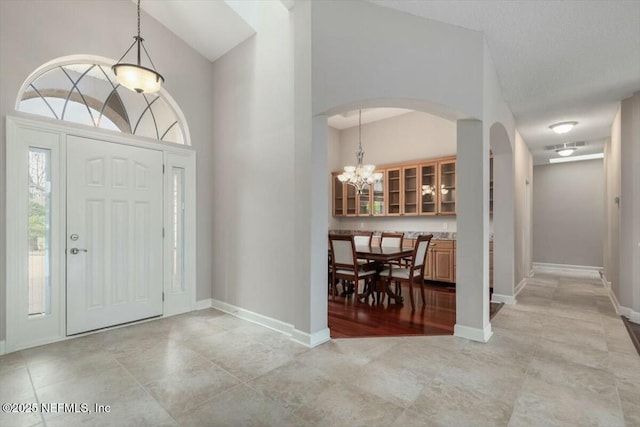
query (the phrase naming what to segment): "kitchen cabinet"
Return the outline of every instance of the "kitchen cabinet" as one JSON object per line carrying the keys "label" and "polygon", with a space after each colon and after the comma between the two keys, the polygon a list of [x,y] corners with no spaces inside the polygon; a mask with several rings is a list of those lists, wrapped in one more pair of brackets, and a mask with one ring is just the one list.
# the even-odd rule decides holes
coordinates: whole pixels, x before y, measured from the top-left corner
{"label": "kitchen cabinet", "polygon": [[387,193],[386,197],[387,205],[387,215],[392,216],[397,216],[402,213],[401,194],[401,168],[386,168],[386,185]]}
{"label": "kitchen cabinet", "polygon": [[363,189],[362,194],[357,195],[354,187],[345,183],[341,183],[337,177],[341,172],[332,173],[333,211],[333,216],[384,216],[455,215],[457,191],[456,162],[456,157],[443,158],[388,166],[375,171],[383,173],[383,179],[379,182]]}
{"label": "kitchen cabinet", "polygon": [[383,216],[385,213],[384,195],[385,179],[384,181],[385,171],[377,170],[375,171],[383,174],[382,180],[363,188],[360,195],[358,195],[358,209],[357,216]]}
{"label": "kitchen cabinet", "polygon": [[333,203],[333,216],[344,216],[344,185],[338,178],[339,173],[333,173],[332,176]]}
{"label": "kitchen cabinet", "polygon": [[436,215],[438,211],[437,170],[437,162],[428,162],[420,165],[420,215]]}
{"label": "kitchen cabinet", "polygon": [[402,168],[402,208],[401,215],[412,216],[418,214],[418,165],[412,165],[410,166],[406,166]]}
{"label": "kitchen cabinet", "polygon": [[383,173],[383,179],[379,182],[368,186],[363,189],[360,195],[357,194],[355,188],[351,185],[341,182],[338,178],[341,172],[332,172],[333,216],[380,216],[385,215],[385,191],[384,170],[375,170]]}
{"label": "kitchen cabinet", "polygon": [[457,183],[456,172],[456,158],[451,158],[453,159],[438,161],[438,174],[440,190],[438,207],[440,215],[456,215],[456,201],[457,191],[456,187]]}
{"label": "kitchen cabinet", "polygon": [[455,259],[456,255],[455,245],[455,241],[451,240],[432,240],[428,249],[424,278],[428,280],[455,283],[455,267],[456,263]]}
{"label": "kitchen cabinet", "polygon": [[332,178],[333,186],[332,184],[333,196],[333,216],[356,216],[358,211],[357,198],[355,187],[341,182],[338,178],[341,172],[332,173]]}

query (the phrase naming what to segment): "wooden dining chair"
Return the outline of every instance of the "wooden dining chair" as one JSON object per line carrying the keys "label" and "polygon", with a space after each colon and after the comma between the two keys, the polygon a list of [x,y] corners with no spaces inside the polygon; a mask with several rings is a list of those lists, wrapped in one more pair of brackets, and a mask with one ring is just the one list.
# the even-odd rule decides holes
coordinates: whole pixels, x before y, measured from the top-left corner
{"label": "wooden dining chair", "polygon": [[[382,232],[380,240],[380,246],[382,247],[403,248],[404,233],[400,233]],[[408,262],[405,260],[400,260],[400,259],[391,263],[400,266],[407,266]],[[397,294],[400,295],[402,294],[402,290],[399,282],[395,282],[395,289]]]}
{"label": "wooden dining chair", "polygon": [[371,246],[372,236],[373,236],[373,232],[367,231],[356,231],[352,234],[354,234],[354,241],[356,246]]}
{"label": "wooden dining chair", "polygon": [[404,233],[396,233],[382,232],[380,240],[380,247],[387,247],[402,248],[403,241],[404,237]]}
{"label": "wooden dining chair", "polygon": [[415,306],[413,292],[413,285],[416,281],[420,283],[421,298],[424,306],[425,301],[424,290],[424,270],[428,248],[433,235],[424,235],[418,237],[415,244],[409,267],[405,267],[389,264],[389,267],[379,273],[381,279],[386,280],[386,285],[388,289],[392,281],[404,283],[409,283],[410,298],[412,310],[415,310]]}
{"label": "wooden dining chair", "polygon": [[355,246],[354,236],[350,235],[330,235],[329,239],[332,256],[332,277],[331,281],[333,288],[333,298],[337,293],[337,281],[342,279],[343,287],[345,287],[345,282],[353,283],[354,288],[355,297],[357,300],[359,280],[365,280],[365,291],[368,286],[373,286],[378,271],[372,270],[364,270],[358,265]]}

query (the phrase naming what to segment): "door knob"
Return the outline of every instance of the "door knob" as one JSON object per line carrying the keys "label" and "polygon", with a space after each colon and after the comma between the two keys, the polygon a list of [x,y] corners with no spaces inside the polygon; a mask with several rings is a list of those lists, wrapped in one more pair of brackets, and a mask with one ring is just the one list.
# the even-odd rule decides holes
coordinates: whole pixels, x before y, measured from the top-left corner
{"label": "door knob", "polygon": [[82,251],[83,252],[88,252],[87,249],[71,248],[70,251],[70,253],[74,255],[77,254]]}

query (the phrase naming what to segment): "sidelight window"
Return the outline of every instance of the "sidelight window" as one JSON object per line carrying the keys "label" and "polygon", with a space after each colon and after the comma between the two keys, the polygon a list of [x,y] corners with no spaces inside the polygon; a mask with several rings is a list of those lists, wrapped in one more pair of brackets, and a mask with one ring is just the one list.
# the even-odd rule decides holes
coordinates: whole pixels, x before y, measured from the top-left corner
{"label": "sidelight window", "polygon": [[172,291],[175,293],[186,291],[184,272],[184,255],[185,219],[184,215],[185,211],[185,169],[178,167],[172,167],[172,193],[173,197],[172,204],[172,226],[173,230],[172,237]]}
{"label": "sidelight window", "polygon": [[39,315],[47,315],[51,313],[51,151],[47,149],[30,147],[28,153],[28,288],[28,312],[30,316]]}

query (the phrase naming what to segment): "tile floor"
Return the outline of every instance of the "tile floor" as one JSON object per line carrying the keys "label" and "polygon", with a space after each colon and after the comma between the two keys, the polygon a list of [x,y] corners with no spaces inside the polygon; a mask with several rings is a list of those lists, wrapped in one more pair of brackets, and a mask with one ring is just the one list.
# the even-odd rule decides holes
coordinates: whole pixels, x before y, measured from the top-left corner
{"label": "tile floor", "polygon": [[487,345],[448,336],[424,337],[337,339],[311,350],[295,344],[282,335],[211,309],[131,326],[2,356],[0,360],[0,402],[84,403],[110,405],[110,413],[62,413],[0,414],[0,426],[13,426],[279,426],[545,426],[640,426],[640,359],[599,280],[537,273],[518,297],[518,305],[504,307],[492,321],[494,336]]}

